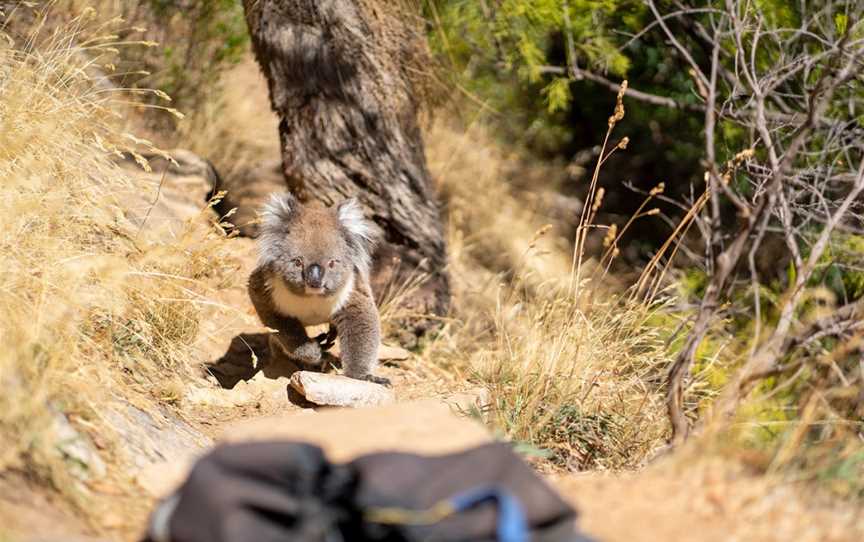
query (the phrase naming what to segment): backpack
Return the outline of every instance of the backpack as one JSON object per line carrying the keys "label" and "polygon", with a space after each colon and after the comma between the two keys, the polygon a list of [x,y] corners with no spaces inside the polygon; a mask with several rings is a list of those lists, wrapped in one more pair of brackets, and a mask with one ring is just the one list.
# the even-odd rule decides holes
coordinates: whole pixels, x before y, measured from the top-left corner
{"label": "backpack", "polygon": [[575,531],[576,512],[505,443],[492,443],[459,453],[433,457],[404,453],[378,453],[362,456],[346,464],[329,463],[320,447],[304,443],[276,441],[221,445],[198,461],[181,487],[157,506],[151,516],[145,542],[312,542],[365,541],[410,542],[421,541],[590,542]]}

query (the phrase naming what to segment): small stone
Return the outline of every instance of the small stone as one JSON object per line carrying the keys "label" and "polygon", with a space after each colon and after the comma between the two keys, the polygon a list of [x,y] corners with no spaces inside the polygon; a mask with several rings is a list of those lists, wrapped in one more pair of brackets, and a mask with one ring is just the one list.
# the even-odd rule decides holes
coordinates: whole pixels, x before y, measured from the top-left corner
{"label": "small stone", "polygon": [[401,361],[409,359],[411,355],[409,351],[401,347],[382,344],[380,345],[378,357],[380,361]]}
{"label": "small stone", "polygon": [[219,388],[208,388],[195,386],[190,388],[184,396],[184,400],[190,404],[199,406],[229,408],[237,406],[242,406],[253,402],[255,399],[248,391],[240,389],[226,390]]}
{"label": "small stone", "polygon": [[354,407],[382,405],[392,403],[395,399],[393,392],[385,386],[370,382],[349,378],[344,376],[304,371],[300,371],[291,376],[290,386],[312,403],[323,406],[331,406]]}

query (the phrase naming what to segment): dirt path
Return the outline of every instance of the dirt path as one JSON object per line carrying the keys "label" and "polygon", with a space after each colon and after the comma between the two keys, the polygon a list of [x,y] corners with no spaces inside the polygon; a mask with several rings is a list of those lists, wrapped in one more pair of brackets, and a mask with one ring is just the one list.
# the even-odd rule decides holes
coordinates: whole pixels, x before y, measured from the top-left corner
{"label": "dirt path", "polygon": [[[395,449],[434,454],[456,451],[491,439],[489,433],[474,422],[452,415],[452,405],[465,406],[478,398],[477,393],[414,359],[385,364],[380,372],[392,380],[400,404],[390,407],[343,412],[307,410],[287,402],[287,378],[270,378],[260,373],[225,390],[212,378],[203,377],[190,383],[179,409],[143,415],[125,429],[129,447],[125,460],[109,461],[109,476],[87,486],[92,498],[95,526],[84,520],[78,512],[20,474],[0,479],[0,523],[8,532],[21,533],[13,540],[69,541],[137,539],[153,502],[180,481],[195,458],[218,442],[242,439],[281,438],[312,440],[324,447],[331,459],[342,460],[373,451]],[[550,480],[580,510],[580,527],[601,541],[701,540],[707,541],[749,540],[850,541],[864,539],[864,518],[853,507],[831,505],[804,498],[796,487],[776,486],[732,463],[677,457],[631,474],[590,473],[550,476]],[[199,367],[220,359],[238,371],[253,361],[249,348],[261,347],[254,339],[261,331],[241,281],[214,294],[215,303],[207,309],[196,346],[201,358],[191,361]],[[237,275],[246,276],[254,263],[254,244],[247,239],[234,239],[234,253],[242,265]]]}
{"label": "dirt path", "polygon": [[[550,476],[551,480],[581,513],[580,526],[588,533],[604,541],[702,540],[706,541],[751,540],[822,540],[851,541],[864,539],[864,520],[856,509],[804,497],[795,486],[776,485],[730,461],[704,459],[700,454],[670,458],[637,473],[620,474],[596,473]],[[259,377],[238,386],[240,392],[263,398],[252,406],[220,408],[205,405],[193,411],[194,422],[216,440],[273,437],[313,440],[322,445],[333,459],[340,460],[383,449],[398,449],[427,453],[454,451],[492,438],[473,422],[453,417],[445,403],[466,405],[476,400],[477,392],[414,359],[383,365],[380,372],[392,380],[400,402],[423,399],[427,401],[381,409],[311,413],[285,402],[285,379],[273,380]],[[222,303],[233,308],[209,321],[200,350],[214,360],[236,334],[260,331],[244,290],[234,289],[220,293]],[[246,253],[243,265],[253,265],[252,244],[244,239],[236,242]],[[213,388],[210,392],[224,398],[238,392]]]}
{"label": "dirt path", "polygon": [[[229,440],[246,425],[257,426],[259,434],[266,434],[266,423],[259,420],[287,419],[312,413],[312,409],[292,403],[288,397],[288,378],[292,368],[270,366],[264,331],[254,312],[245,287],[245,280],[238,280],[231,286],[212,294],[214,302],[203,317],[195,349],[201,356],[192,363],[211,375],[194,382],[186,392],[180,412],[184,421],[201,434],[215,442]],[[425,366],[405,352],[406,360],[399,354],[393,359],[393,348],[384,348],[378,373],[392,381],[397,401],[402,402],[425,398],[449,398],[459,400],[460,387],[439,370]],[[241,265],[236,276],[245,278],[252,272],[257,256],[254,242],[244,238],[234,238],[232,252]],[[169,466],[170,461],[149,466],[138,480],[146,486],[150,482],[144,478],[152,472],[157,475]],[[153,494],[160,493],[161,487],[144,487]],[[263,371],[254,371],[255,364],[266,367]],[[190,455],[197,455],[201,450],[197,450]]]}
{"label": "dirt path", "polygon": [[[263,329],[256,317],[245,289],[245,279],[251,271],[257,257],[254,242],[243,238],[229,240],[232,255],[241,264],[233,284],[208,295],[194,349],[199,357],[188,361],[200,376],[184,384],[183,396],[176,408],[131,403],[121,400],[103,415],[125,443],[122,450],[99,450],[108,473],[98,480],[81,484],[79,495],[87,513],[83,514],[24,473],[0,475],[0,542],[12,535],[17,540],[89,540],[91,536],[101,540],[135,540],[140,534],[152,504],[180,480],[193,460],[219,442],[236,438],[247,427],[255,427],[257,436],[268,436],[270,428],[290,428],[314,411],[289,403],[287,391],[288,379],[277,371],[266,374],[252,370],[255,362],[266,363],[266,348],[261,341]],[[458,387],[444,373],[423,366],[415,359],[383,362],[379,372],[393,381],[398,401],[408,401],[423,397],[448,397],[458,402]],[[215,361],[219,367],[248,379],[237,378],[231,389],[225,389],[206,371]],[[307,428],[306,436],[312,438],[315,433]],[[99,440],[88,435],[98,448]]]}
{"label": "dirt path", "polygon": [[691,462],[679,457],[650,467],[640,472],[615,475],[600,473],[587,473],[554,478],[555,484],[574,504],[581,514],[580,524],[585,531],[604,541],[692,541],[709,542],[742,541],[864,541],[864,517],[860,508],[803,494],[800,487],[776,484],[729,461],[712,458],[695,459]]}

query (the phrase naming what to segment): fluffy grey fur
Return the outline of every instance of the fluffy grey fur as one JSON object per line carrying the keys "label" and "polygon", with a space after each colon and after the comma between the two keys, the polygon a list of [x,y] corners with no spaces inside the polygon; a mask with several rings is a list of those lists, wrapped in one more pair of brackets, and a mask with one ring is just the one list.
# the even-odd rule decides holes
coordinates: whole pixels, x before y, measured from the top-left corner
{"label": "fluffy grey fur", "polygon": [[282,356],[303,366],[320,366],[327,355],[317,340],[307,336],[305,326],[327,323],[336,328],[340,339],[342,365],[346,376],[380,382],[384,381],[372,374],[376,365],[380,334],[379,316],[369,284],[369,272],[374,240],[374,226],[364,218],[362,208],[356,200],[350,199],[333,208],[302,204],[289,194],[272,197],[264,209],[259,237],[259,263],[249,279],[249,294],[261,321],[277,332],[271,335],[271,355]]}
{"label": "fluffy grey fur", "polygon": [[375,239],[373,226],[365,217],[361,206],[355,198],[349,198],[337,206],[337,215],[340,222],[348,233],[352,244],[355,248],[358,266],[358,271],[367,276],[371,265],[371,254],[375,245]]}

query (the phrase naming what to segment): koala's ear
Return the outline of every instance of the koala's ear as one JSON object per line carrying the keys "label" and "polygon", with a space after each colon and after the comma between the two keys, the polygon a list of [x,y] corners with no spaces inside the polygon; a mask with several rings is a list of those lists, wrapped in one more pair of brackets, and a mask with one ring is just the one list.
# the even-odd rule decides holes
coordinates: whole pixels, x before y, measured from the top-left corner
{"label": "koala's ear", "polygon": [[368,246],[374,244],[374,232],[372,224],[365,218],[362,207],[359,203],[356,198],[350,198],[337,205],[337,216],[340,223],[351,235],[357,237],[364,244]]}
{"label": "koala's ear", "polygon": [[269,200],[264,206],[262,210],[262,231],[274,233],[285,229],[287,224],[297,212],[299,204],[294,196],[287,192],[282,194],[272,194]]}

